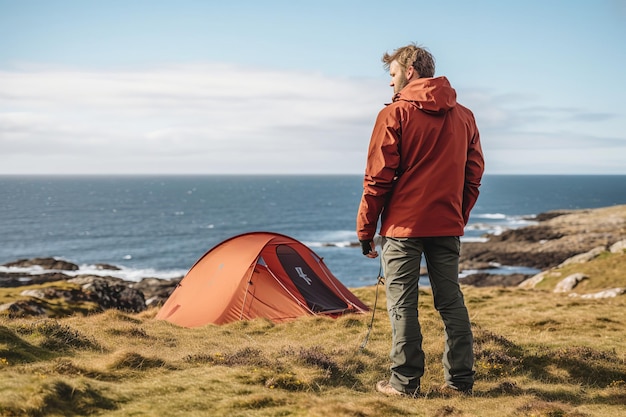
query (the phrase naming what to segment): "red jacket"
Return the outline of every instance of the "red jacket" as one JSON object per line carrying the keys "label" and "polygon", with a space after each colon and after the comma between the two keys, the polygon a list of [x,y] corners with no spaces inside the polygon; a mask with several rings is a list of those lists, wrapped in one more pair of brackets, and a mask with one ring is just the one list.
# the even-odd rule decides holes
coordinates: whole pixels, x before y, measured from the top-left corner
{"label": "red jacket", "polygon": [[380,235],[390,237],[413,237],[462,236],[471,211],[477,199],[484,167],[484,163],[479,134],[472,112],[456,102],[456,93],[445,77],[423,78],[412,81],[393,97],[393,102],[379,112],[370,141],[364,180],[364,189],[357,217],[357,234],[360,241],[374,238],[379,217],[381,221]]}

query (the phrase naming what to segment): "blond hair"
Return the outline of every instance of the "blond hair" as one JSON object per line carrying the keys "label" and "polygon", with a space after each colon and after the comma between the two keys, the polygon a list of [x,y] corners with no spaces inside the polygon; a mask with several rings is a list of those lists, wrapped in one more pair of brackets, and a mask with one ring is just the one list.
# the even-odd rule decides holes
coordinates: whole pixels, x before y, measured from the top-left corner
{"label": "blond hair", "polygon": [[385,70],[389,70],[391,62],[396,61],[404,70],[411,66],[416,70],[420,78],[429,78],[434,77],[435,69],[435,60],[431,53],[426,48],[419,46],[414,43],[412,43],[406,46],[398,48],[391,54],[385,53],[382,58]]}

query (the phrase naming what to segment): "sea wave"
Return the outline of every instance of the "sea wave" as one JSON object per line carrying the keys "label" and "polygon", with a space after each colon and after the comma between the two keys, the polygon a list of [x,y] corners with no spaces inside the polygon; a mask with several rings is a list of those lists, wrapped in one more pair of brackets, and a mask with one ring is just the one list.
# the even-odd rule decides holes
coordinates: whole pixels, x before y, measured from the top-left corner
{"label": "sea wave", "polygon": [[358,245],[358,242],[354,241],[318,241],[312,242],[314,241],[303,241],[302,243],[307,246],[311,248],[330,247],[341,247],[339,248],[353,247]]}
{"label": "sea wave", "polygon": [[357,246],[358,242],[356,239],[356,232],[352,230],[339,229],[341,230],[328,230],[310,231],[301,236],[300,237],[300,241],[307,246],[312,248],[333,247],[343,248]]}
{"label": "sea wave", "polygon": [[465,229],[466,233],[474,235],[482,234],[499,235],[508,230],[515,229],[532,225],[537,224],[537,222],[525,216],[507,216],[503,215],[501,218],[499,214],[485,214],[476,216],[476,217],[484,220],[485,221],[472,222],[467,225]]}
{"label": "sea wave", "polygon": [[476,214],[471,216],[475,218],[488,219],[506,219],[508,215],[501,213],[484,213],[482,214]]}
{"label": "sea wave", "polygon": [[462,236],[460,240],[462,241],[460,242],[470,242],[483,243],[488,241],[489,239],[488,237],[478,236]]}
{"label": "sea wave", "polygon": [[40,266],[24,267],[10,267],[0,266],[0,272],[30,275],[40,275],[46,273],[62,273],[68,276],[75,277],[81,275],[107,276],[111,277],[120,278],[127,281],[133,281],[138,282],[144,278],[150,278],[169,279],[180,278],[186,274],[188,270],[167,270],[161,271],[150,268],[137,268],[117,267],[119,270],[107,269],[103,269],[95,265],[80,265],[78,270],[73,271],[44,269]]}

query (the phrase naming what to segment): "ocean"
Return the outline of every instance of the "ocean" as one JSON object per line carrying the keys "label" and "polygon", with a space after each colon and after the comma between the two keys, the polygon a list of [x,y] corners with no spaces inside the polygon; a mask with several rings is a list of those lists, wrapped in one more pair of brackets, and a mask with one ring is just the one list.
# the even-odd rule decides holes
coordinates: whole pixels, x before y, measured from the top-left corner
{"label": "ocean", "polygon": [[[344,284],[352,288],[375,284],[380,262],[363,257],[355,244],[355,218],[362,190],[362,175],[296,176],[234,176],[0,176],[0,265],[24,258],[55,257],[78,264],[80,269],[76,274],[92,273],[113,275],[129,280],[138,280],[144,277],[172,278],[182,276],[204,253],[223,240],[245,232],[268,231],[285,234],[301,241],[313,249]],[[462,241],[481,241],[486,233],[500,233],[505,230],[531,224],[533,216],[550,210],[592,208],[626,204],[626,176],[576,176],[488,175],[483,180],[480,197],[474,209]],[[118,266],[121,271],[100,271],[95,266],[98,262]],[[499,272],[518,272],[519,268],[504,265]],[[0,266],[0,271],[16,270]]]}

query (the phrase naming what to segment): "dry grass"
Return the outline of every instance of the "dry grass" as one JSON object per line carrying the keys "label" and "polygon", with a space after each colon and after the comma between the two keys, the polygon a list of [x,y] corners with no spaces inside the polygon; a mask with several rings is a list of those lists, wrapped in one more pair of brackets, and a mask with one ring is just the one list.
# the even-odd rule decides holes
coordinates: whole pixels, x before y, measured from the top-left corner
{"label": "dry grass", "polygon": [[[263,319],[187,330],[153,318],[157,310],[134,315],[111,311],[105,313],[45,320],[0,318],[0,416],[104,415],[109,416],[477,416],[623,416],[626,412],[626,324],[624,314],[626,296],[605,300],[582,300],[544,290],[526,290],[495,288],[465,288],[466,300],[474,324],[477,379],[474,397],[444,398],[436,390],[442,383],[443,330],[429,291],[420,291],[420,311],[428,369],[422,381],[422,399],[389,399],[374,392],[375,382],[388,376],[390,331],[385,309],[384,290],[382,286],[372,333],[365,349],[360,350],[371,315],[349,315],[336,320],[314,316],[279,325]],[[375,287],[354,289],[355,294],[371,306],[374,302]]]}

